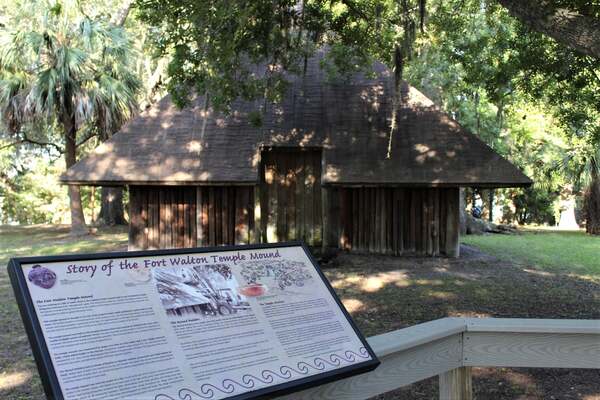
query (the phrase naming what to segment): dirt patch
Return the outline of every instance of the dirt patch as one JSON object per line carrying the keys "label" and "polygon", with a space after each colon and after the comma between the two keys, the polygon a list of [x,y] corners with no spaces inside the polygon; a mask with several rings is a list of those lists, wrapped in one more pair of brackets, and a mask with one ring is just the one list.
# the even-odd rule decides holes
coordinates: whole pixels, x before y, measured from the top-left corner
{"label": "dirt patch", "polygon": [[[461,246],[461,259],[440,259],[341,254],[326,264],[326,274],[363,332],[369,336],[448,316],[479,317],[600,319],[600,280],[542,271],[530,265],[520,265],[500,260],[467,246]],[[600,400],[600,375],[597,370],[498,368],[478,368],[473,371],[475,398],[480,399],[567,399]],[[382,399],[431,399],[437,397],[437,378],[432,378],[377,398]]]}

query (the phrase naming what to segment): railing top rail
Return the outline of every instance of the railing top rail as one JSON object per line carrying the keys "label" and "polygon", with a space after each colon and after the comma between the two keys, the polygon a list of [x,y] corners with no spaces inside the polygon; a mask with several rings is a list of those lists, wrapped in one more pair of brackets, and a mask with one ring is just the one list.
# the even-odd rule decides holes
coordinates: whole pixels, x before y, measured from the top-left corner
{"label": "railing top rail", "polygon": [[286,400],[362,400],[432,376],[444,374],[449,371],[463,371],[472,366],[587,368],[600,369],[600,320],[560,320],[538,319],[482,318],[445,318],[371,337],[367,340],[383,363],[375,371],[337,381],[280,398]]}
{"label": "railing top rail", "polygon": [[530,319],[508,318],[465,318],[466,328],[467,332],[489,332],[534,333],[552,333],[595,334],[600,334],[600,320],[553,319]]}
{"label": "railing top rail", "polygon": [[383,357],[389,354],[398,352],[430,342],[447,337],[452,335],[461,333],[466,331],[466,321],[462,318],[454,318],[450,317],[432,321],[367,338],[369,343],[377,352],[378,357]]}
{"label": "railing top rail", "polygon": [[379,349],[378,354],[381,358],[391,353],[401,351],[459,333],[470,332],[523,333],[533,333],[550,334],[554,333],[575,334],[600,334],[600,320],[552,319],[489,318],[471,318],[447,317],[367,338],[372,347]]}

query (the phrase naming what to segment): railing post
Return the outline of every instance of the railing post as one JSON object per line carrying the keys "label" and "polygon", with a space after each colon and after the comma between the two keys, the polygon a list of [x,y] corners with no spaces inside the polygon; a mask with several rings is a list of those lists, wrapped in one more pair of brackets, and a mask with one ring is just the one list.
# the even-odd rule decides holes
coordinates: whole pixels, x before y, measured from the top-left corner
{"label": "railing post", "polygon": [[472,386],[471,367],[461,367],[446,372],[439,375],[439,400],[472,400]]}

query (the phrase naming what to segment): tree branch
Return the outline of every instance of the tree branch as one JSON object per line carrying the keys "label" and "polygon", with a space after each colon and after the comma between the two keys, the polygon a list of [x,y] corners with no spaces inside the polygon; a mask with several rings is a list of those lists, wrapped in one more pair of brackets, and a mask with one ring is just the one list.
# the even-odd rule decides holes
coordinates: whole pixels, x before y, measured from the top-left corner
{"label": "tree branch", "polygon": [[23,139],[20,141],[24,142],[41,146],[49,146],[54,147],[60,154],[64,153],[64,150],[60,146],[56,144],[51,142],[47,142],[39,141],[38,140],[29,138],[26,133],[23,133]]}
{"label": "tree branch", "polygon": [[125,0],[125,3],[122,8],[118,10],[116,14],[111,18],[111,24],[116,26],[118,27],[122,27],[125,23],[130,11],[131,7],[133,3],[133,0]]}
{"label": "tree branch", "polygon": [[75,144],[76,148],[84,144],[91,139],[98,135],[95,133],[90,133],[85,137],[78,143]]}
{"label": "tree branch", "polygon": [[546,35],[581,54],[600,59],[600,20],[591,16],[583,15],[576,11],[563,8],[554,8],[548,0],[496,0],[508,10],[511,15],[519,20],[530,29]]}
{"label": "tree branch", "polygon": [[19,140],[11,143],[9,143],[0,147],[0,150],[3,150],[10,147],[18,145],[24,143],[24,141],[23,140]]}
{"label": "tree branch", "polygon": [[28,137],[27,134],[23,133],[23,138],[7,144],[0,147],[0,150],[26,143],[32,144],[40,146],[50,146],[55,148],[60,154],[64,154],[64,150],[58,145],[54,143],[50,142],[45,142],[34,139]]}

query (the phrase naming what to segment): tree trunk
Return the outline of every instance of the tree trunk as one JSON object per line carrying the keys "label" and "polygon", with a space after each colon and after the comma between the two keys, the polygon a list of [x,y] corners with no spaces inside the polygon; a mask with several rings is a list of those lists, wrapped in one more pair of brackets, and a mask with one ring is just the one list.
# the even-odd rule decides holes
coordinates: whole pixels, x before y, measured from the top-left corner
{"label": "tree trunk", "polygon": [[488,216],[488,220],[489,222],[493,222],[493,218],[494,198],[494,189],[489,189],[488,197],[489,211]]}
{"label": "tree trunk", "polygon": [[[86,228],[79,186],[77,185],[68,185],[69,202],[71,218],[71,235],[76,236],[84,235],[88,233]],[[65,133],[65,161],[67,169],[74,165],[76,162],[76,127],[74,118],[70,117],[65,117],[63,120],[63,125]]]}
{"label": "tree trunk", "polygon": [[[102,187],[101,192],[101,206],[97,222],[101,225],[113,226],[116,225],[126,225],[127,223],[124,216],[123,197],[123,187]],[[112,136],[112,132],[105,129],[100,132],[99,138],[103,142],[107,141]]]}
{"label": "tree trunk", "polygon": [[584,15],[576,11],[563,8],[554,8],[548,0],[498,0],[498,2],[508,10],[510,14],[531,29],[546,35],[581,54],[600,59],[600,21],[592,16]]}
{"label": "tree trunk", "polygon": [[595,160],[592,163],[592,180],[586,191],[584,204],[586,219],[586,233],[594,235],[600,235],[600,177],[597,171],[597,167]]}
{"label": "tree trunk", "polygon": [[111,20],[111,24],[116,25],[114,26],[122,27],[126,21],[127,18],[130,12],[131,8],[133,4],[133,0],[126,0],[124,5],[114,14]]}
{"label": "tree trunk", "polygon": [[119,187],[102,187],[101,192],[101,208],[98,219],[99,223],[110,226],[119,225],[126,225],[127,223],[124,216],[123,197],[123,188]]}
{"label": "tree trunk", "polygon": [[467,231],[467,227],[466,200],[466,189],[464,188],[460,188],[459,191],[459,212],[460,230],[460,234],[462,235],[466,235]]}

